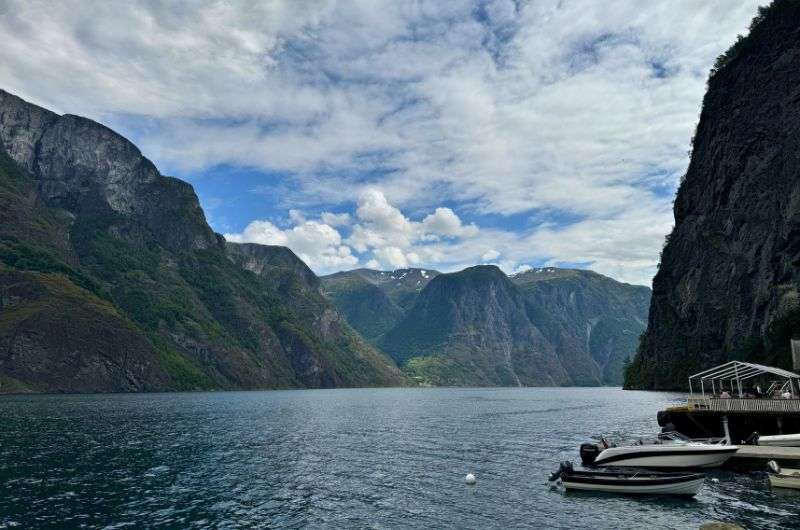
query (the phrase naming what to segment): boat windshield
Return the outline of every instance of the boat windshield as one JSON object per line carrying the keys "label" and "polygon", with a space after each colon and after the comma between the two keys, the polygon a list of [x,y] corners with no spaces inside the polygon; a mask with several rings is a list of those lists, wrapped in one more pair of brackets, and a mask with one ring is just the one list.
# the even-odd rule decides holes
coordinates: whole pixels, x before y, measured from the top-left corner
{"label": "boat windshield", "polygon": [[676,431],[669,431],[671,432],[660,433],[658,436],[658,440],[663,441],[683,442],[687,443],[692,441],[690,438]]}

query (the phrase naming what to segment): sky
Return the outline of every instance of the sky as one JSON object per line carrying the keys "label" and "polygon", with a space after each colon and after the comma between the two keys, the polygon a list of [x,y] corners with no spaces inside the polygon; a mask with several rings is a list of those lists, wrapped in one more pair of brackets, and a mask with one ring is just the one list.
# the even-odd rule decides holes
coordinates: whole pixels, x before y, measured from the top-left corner
{"label": "sky", "polygon": [[664,241],[673,224],[672,199],[685,169],[710,66],[746,29],[762,0],[593,1],[589,0],[365,1],[167,2],[42,2],[34,0],[0,0],[0,87],[56,112],[82,115],[104,123],[132,140],[165,173],[193,184],[212,227],[230,240],[289,246],[319,274],[360,267],[393,269],[413,266],[448,271],[489,262],[510,273],[540,266],[584,267],[626,282],[650,286]]}

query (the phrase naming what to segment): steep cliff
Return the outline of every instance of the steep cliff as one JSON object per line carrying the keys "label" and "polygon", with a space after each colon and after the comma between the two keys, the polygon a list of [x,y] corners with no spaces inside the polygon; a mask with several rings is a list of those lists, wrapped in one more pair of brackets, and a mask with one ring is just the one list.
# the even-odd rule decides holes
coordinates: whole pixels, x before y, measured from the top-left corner
{"label": "steep cliff", "polygon": [[647,330],[636,358],[626,374],[626,387],[668,389],[685,387],[689,374],[730,359],[746,359],[790,368],[789,339],[800,332],[800,1],[780,0],[761,10],[751,26],[750,33],[719,58],[710,77],[694,141],[690,164],[674,203],[675,226],[663,250],[659,271],[653,281],[653,295]]}
{"label": "steep cliff", "polygon": [[228,244],[210,229],[190,184],[160,174],[133,144],[100,124],[73,115],[59,116],[0,90],[0,316],[0,391],[127,391],[220,388],[319,387],[401,384],[404,379],[391,360],[360,339],[319,292],[319,280],[294,254],[284,248]]}
{"label": "steep cliff", "polygon": [[511,281],[525,293],[531,318],[554,346],[559,358],[575,383],[590,384],[594,381],[617,385],[622,384],[623,368],[637,348],[639,339],[645,328],[650,299],[650,288],[620,283],[610,278],[588,270],[565,269],[548,267],[534,269],[511,276]]}

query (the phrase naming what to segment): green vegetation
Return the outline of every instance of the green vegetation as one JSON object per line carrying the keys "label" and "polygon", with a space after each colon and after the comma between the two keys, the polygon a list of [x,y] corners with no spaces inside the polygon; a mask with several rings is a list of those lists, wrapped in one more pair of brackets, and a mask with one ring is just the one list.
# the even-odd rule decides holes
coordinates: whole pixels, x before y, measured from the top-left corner
{"label": "green vegetation", "polygon": [[728,66],[751,50],[753,41],[751,37],[761,23],[769,16],[779,16],[780,12],[798,1],[796,0],[774,0],[770,5],[759,7],[756,15],[752,20],[749,26],[749,31],[748,36],[738,35],[735,43],[716,59],[714,64],[711,69],[709,79],[711,79]]}
{"label": "green vegetation", "polygon": [[13,378],[0,374],[0,394],[14,394],[34,392],[36,389]]}
{"label": "green vegetation", "polygon": [[210,390],[220,387],[193,362],[188,359],[183,355],[171,349],[167,343],[160,339],[155,339],[154,344],[164,368],[171,377],[174,383],[176,390]]}
{"label": "green vegetation", "polygon": [[27,245],[18,241],[12,235],[0,239],[0,261],[11,267],[21,270],[33,271],[47,273],[61,273],[71,280],[74,284],[83,288],[102,298],[108,298],[108,293],[100,287],[98,283],[88,276],[65,263],[51,251]]}
{"label": "green vegetation", "polygon": [[401,368],[406,375],[411,381],[420,386],[467,386],[473,381],[471,372],[454,359],[435,354],[411,358]]}

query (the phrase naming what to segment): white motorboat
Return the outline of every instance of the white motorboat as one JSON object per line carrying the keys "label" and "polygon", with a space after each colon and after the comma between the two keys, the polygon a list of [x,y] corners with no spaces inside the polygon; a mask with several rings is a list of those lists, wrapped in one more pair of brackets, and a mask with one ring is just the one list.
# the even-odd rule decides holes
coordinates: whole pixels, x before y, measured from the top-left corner
{"label": "white motorboat", "polygon": [[767,463],[770,471],[769,476],[770,485],[773,487],[796,489],[800,489],[800,470],[797,469],[781,468],[774,460]]}
{"label": "white motorboat", "polygon": [[656,472],[644,470],[623,469],[596,471],[573,470],[571,462],[563,462],[558,470],[550,476],[550,481],[562,486],[567,490],[576,490],[628,494],[669,495],[695,496],[704,482],[705,476],[700,473],[672,472]]}
{"label": "white motorboat", "polygon": [[800,447],[800,434],[789,434],[785,435],[779,435],[757,436],[757,445],[764,446],[794,447]]}
{"label": "white motorboat", "polygon": [[693,441],[677,433],[666,433],[651,441],[640,440],[636,443],[621,445],[610,444],[601,438],[601,444],[582,444],[580,451],[582,460],[585,465],[674,469],[701,468],[713,468],[721,466],[738,450],[738,446],[706,443]]}

